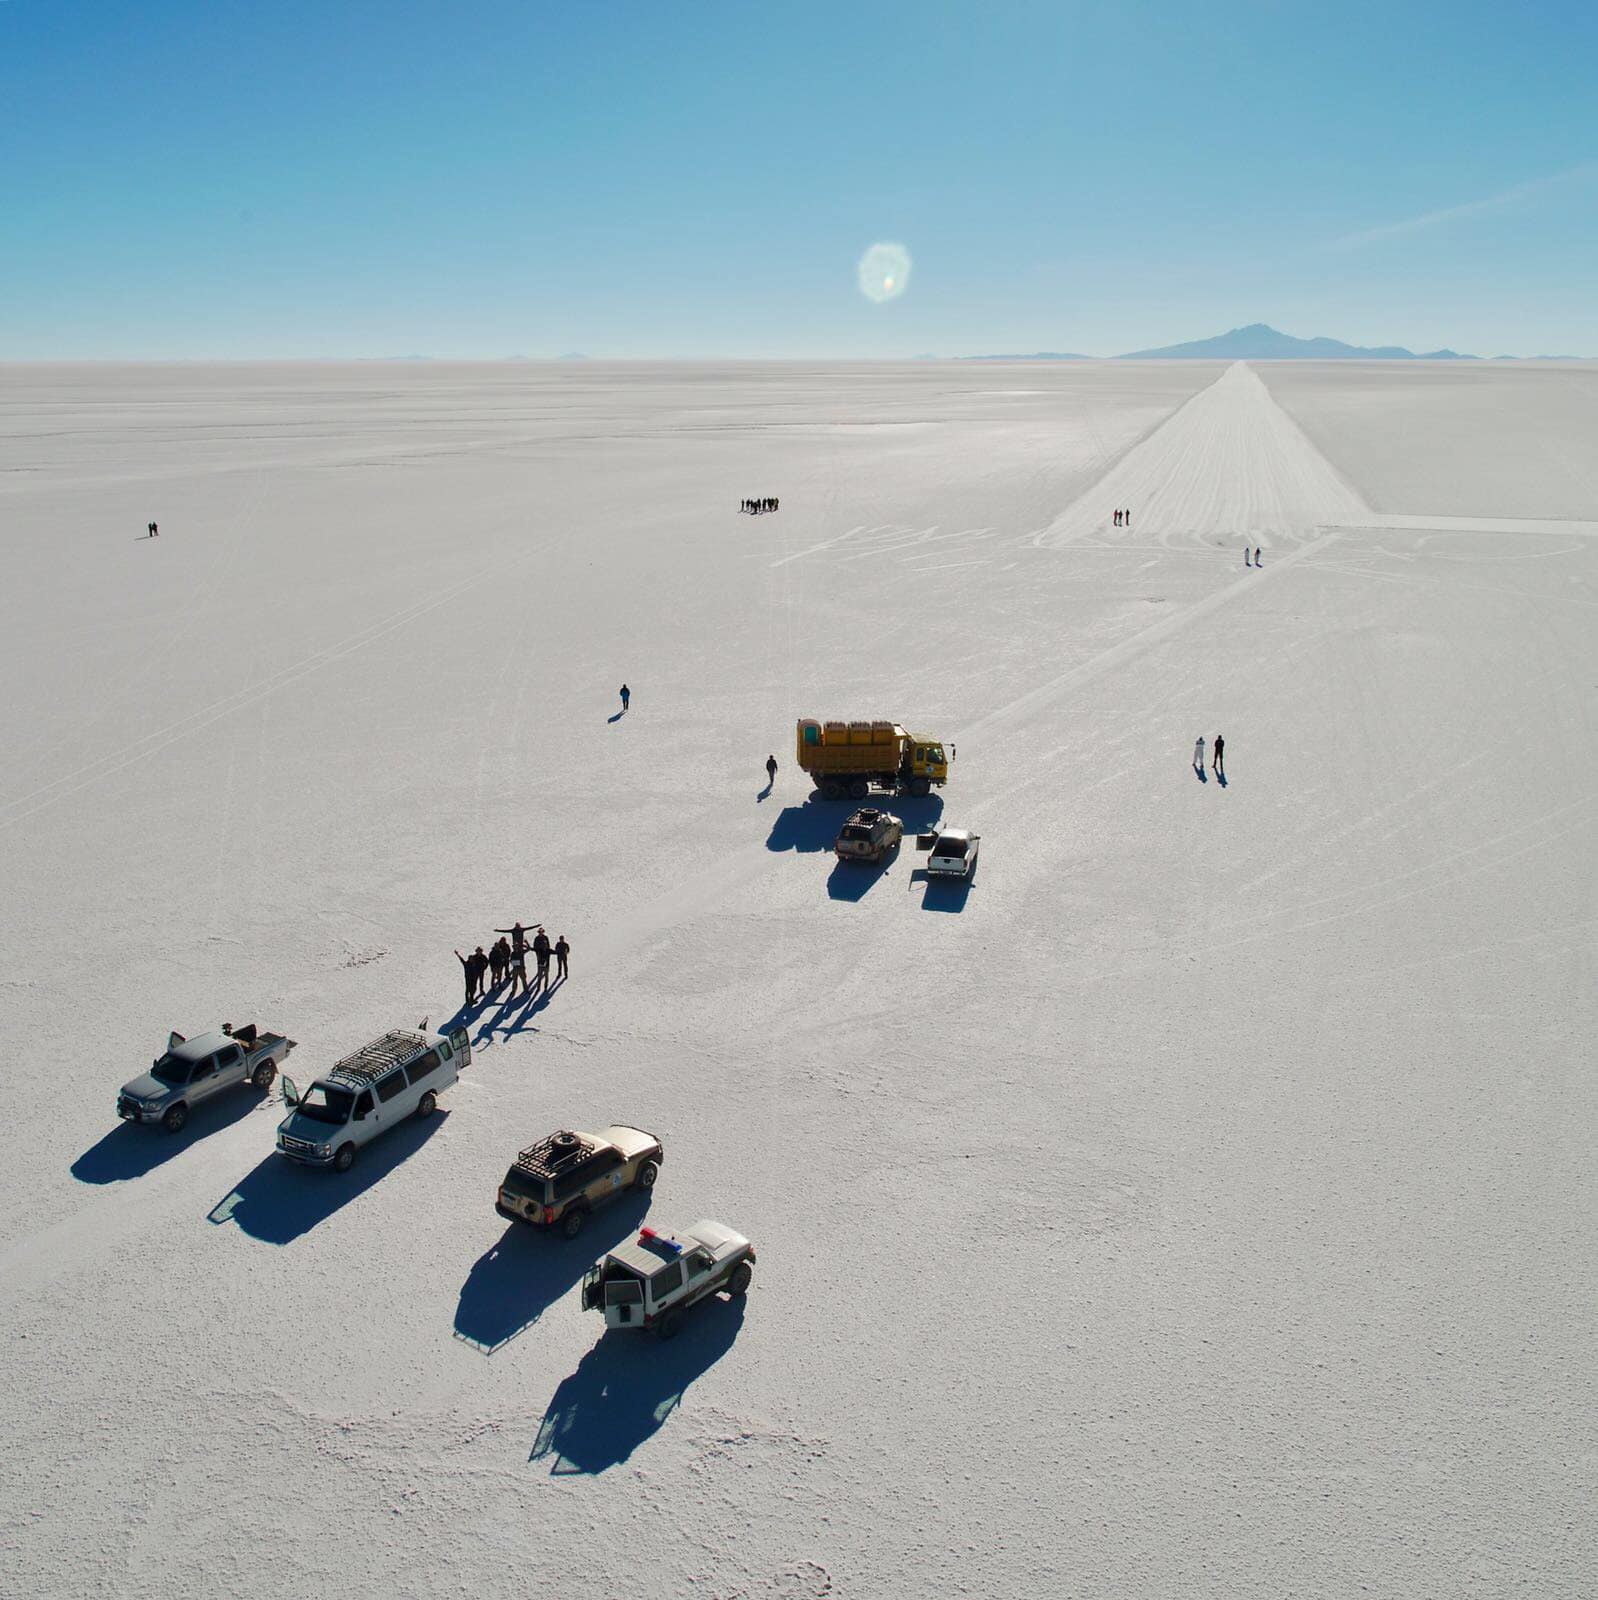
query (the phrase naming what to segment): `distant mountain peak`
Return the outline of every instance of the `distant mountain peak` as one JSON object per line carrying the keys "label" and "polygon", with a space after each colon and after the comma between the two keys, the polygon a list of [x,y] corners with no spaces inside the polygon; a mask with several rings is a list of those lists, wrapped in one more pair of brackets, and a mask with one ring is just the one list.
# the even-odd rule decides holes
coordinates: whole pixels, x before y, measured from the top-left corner
{"label": "distant mountain peak", "polygon": [[1223,335],[1176,345],[1126,353],[1117,359],[1298,359],[1435,360],[1478,359],[1447,349],[1418,353],[1400,346],[1362,347],[1325,337],[1304,339],[1283,333],[1261,322],[1232,329]]}

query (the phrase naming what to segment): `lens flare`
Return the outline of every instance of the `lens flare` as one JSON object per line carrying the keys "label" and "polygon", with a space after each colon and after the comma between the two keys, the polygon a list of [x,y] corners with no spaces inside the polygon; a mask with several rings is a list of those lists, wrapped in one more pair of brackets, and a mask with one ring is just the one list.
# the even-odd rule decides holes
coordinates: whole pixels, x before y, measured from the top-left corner
{"label": "lens flare", "polygon": [[909,280],[912,262],[906,248],[897,242],[879,242],[873,244],[860,259],[857,270],[859,289],[869,300],[880,303],[896,298],[904,292]]}

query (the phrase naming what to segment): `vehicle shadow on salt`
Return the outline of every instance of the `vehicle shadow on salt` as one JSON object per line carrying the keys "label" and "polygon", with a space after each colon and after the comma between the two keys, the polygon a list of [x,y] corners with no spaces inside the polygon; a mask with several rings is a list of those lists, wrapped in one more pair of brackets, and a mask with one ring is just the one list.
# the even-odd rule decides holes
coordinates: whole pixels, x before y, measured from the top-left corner
{"label": "vehicle shadow on salt", "polygon": [[[825,801],[813,795],[805,804],[785,807],[776,817],[766,843],[770,851],[808,853],[831,849],[842,826],[859,804],[851,801]],[[880,795],[864,803],[889,811],[901,819],[906,835],[933,829],[944,811],[942,796],[917,797]]]}
{"label": "vehicle shadow on salt", "polygon": [[929,875],[923,867],[912,872],[910,882],[912,889],[917,882],[925,884],[922,906],[923,910],[947,913],[959,913],[964,910],[971,890],[975,874],[965,878],[951,878]]}
{"label": "vehicle shadow on salt", "polygon": [[639,1228],[647,1214],[651,1197],[645,1192],[624,1197],[590,1219],[577,1240],[565,1240],[561,1235],[513,1223],[492,1247],[476,1260],[460,1290],[454,1321],[454,1336],[490,1356],[531,1326],[552,1305],[574,1287],[595,1260]]}
{"label": "vehicle shadow on salt", "polygon": [[623,1462],[663,1426],[689,1387],[731,1348],[743,1324],[745,1297],[713,1297],[688,1311],[679,1335],[663,1343],[646,1333],[610,1330],[582,1359],[576,1371],[563,1380],[547,1407],[528,1461],[550,1460],[551,1475],[597,1474]]}
{"label": "vehicle shadow on salt", "polygon": [[176,1134],[168,1134],[157,1125],[120,1123],[74,1161],[69,1170],[78,1181],[94,1184],[106,1184],[130,1180],[147,1174],[182,1153],[199,1140],[233,1126],[271,1097],[258,1091],[241,1089],[220,1095],[195,1107],[185,1128]]}
{"label": "vehicle shadow on salt", "polygon": [[890,867],[901,852],[903,846],[895,848],[882,862],[848,861],[840,859],[829,876],[827,887],[829,897],[835,901],[858,902],[878,883],[885,878]]}
{"label": "vehicle shadow on salt", "polygon": [[442,1106],[427,1118],[412,1117],[360,1150],[353,1167],[345,1174],[297,1165],[274,1152],[267,1156],[209,1211],[207,1220],[219,1226],[230,1222],[252,1237],[276,1245],[290,1244],[360,1196],[420,1149],[449,1118]]}

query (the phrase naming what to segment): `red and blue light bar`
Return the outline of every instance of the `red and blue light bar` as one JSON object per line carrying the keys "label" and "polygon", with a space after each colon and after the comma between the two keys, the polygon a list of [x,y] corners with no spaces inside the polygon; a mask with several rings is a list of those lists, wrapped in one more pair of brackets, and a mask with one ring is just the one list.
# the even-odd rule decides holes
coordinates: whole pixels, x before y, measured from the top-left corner
{"label": "red and blue light bar", "polygon": [[639,1241],[640,1245],[653,1244],[680,1255],[685,1247],[675,1240],[663,1236],[651,1227],[645,1227],[640,1230]]}

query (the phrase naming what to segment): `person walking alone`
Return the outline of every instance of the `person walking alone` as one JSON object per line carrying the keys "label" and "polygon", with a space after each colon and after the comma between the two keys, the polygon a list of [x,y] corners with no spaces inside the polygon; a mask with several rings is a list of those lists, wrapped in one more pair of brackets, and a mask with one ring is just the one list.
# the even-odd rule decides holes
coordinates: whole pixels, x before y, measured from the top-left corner
{"label": "person walking alone", "polygon": [[1212,751],[1213,755],[1212,768],[1218,778],[1224,782],[1224,737],[1218,733],[1214,738],[1212,744]]}
{"label": "person walking alone", "polygon": [[630,702],[630,690],[627,684],[624,682],[619,691],[621,705],[623,713],[627,712]]}
{"label": "person walking alone", "polygon": [[570,946],[565,935],[561,933],[554,947],[554,952],[557,962],[557,980],[563,982],[568,978],[568,959],[570,951]]}
{"label": "person walking alone", "polygon": [[768,790],[773,787],[778,769],[778,762],[773,754],[768,756],[765,766],[768,777]]}

